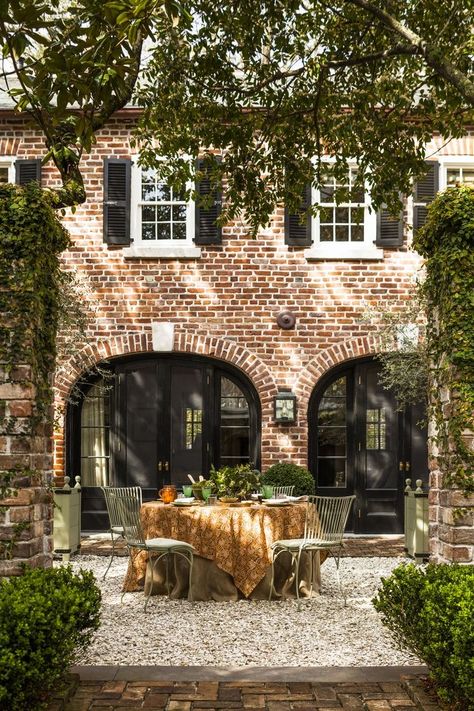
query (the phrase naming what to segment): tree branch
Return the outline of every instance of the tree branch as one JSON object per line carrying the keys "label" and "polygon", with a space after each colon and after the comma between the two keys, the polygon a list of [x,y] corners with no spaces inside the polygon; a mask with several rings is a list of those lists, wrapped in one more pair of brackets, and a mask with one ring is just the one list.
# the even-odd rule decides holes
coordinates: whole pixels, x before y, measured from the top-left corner
{"label": "tree branch", "polygon": [[374,5],[367,0],[344,0],[349,4],[355,5],[368,12],[391,31],[399,35],[412,46],[417,48],[420,55],[424,58],[426,63],[450,84],[455,87],[470,104],[474,107],[474,83],[461,71],[450,62],[446,58],[437,48],[424,40],[418,35],[396,19],[386,11]]}

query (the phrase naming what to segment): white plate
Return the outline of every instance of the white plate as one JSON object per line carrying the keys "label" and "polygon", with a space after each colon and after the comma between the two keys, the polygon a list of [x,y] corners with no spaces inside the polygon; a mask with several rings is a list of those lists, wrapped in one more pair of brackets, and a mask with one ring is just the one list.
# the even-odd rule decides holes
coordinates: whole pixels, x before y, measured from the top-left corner
{"label": "white plate", "polygon": [[291,505],[289,501],[285,499],[264,499],[263,502],[265,505],[274,506],[286,506]]}

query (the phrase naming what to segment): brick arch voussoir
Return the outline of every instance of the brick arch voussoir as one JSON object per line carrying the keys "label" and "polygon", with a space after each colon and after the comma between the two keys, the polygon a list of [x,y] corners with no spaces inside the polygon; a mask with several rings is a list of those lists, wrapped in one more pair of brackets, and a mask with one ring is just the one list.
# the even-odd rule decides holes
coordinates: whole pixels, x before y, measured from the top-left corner
{"label": "brick arch voussoir", "polygon": [[209,336],[191,331],[187,327],[186,330],[177,330],[175,337],[174,352],[187,352],[220,360],[234,366],[250,379],[256,389],[261,401],[262,409],[270,407],[274,396],[277,392],[277,387],[273,376],[269,368],[255,353],[233,341],[213,336]]}
{"label": "brick arch voussoir", "polygon": [[[201,355],[217,359],[233,365],[246,375],[250,379],[257,391],[263,408],[269,407],[277,390],[276,384],[269,368],[255,353],[233,341],[186,330],[177,327],[175,335],[173,352]],[[60,402],[66,399],[82,373],[102,361],[116,357],[148,352],[154,352],[151,332],[144,331],[123,334],[88,345],[76,355],[60,366],[55,381],[56,400]]]}
{"label": "brick arch voussoir", "polygon": [[378,337],[374,335],[365,335],[336,344],[324,350],[308,363],[299,376],[295,388],[295,393],[298,397],[299,404],[302,410],[306,413],[310,398],[315,386],[322,376],[332,368],[344,362],[368,356],[375,355],[380,349],[380,342]]}

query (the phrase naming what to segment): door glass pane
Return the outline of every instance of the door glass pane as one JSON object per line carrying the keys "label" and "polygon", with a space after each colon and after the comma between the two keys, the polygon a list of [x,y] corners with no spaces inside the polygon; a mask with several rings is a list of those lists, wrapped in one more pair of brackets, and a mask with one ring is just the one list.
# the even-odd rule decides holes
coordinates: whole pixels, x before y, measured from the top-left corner
{"label": "door glass pane", "polygon": [[202,449],[203,405],[203,372],[201,368],[173,366],[171,373],[171,481],[178,486],[189,483],[188,475],[191,474],[196,480],[202,472]]}
{"label": "door glass pane", "polygon": [[343,487],[347,485],[346,479],[347,437],[347,402],[346,398],[347,378],[343,376],[330,384],[324,392],[318,406],[317,417],[318,428],[317,433],[317,487]]}
{"label": "door glass pane", "polygon": [[8,167],[6,166],[0,166],[0,184],[4,184],[8,183],[8,179],[9,177],[8,172]]}
{"label": "door glass pane", "polygon": [[90,487],[107,486],[109,479],[109,435],[110,431],[109,418],[109,399],[107,389],[102,380],[90,388],[83,401],[81,413],[81,486]]}
{"label": "door glass pane", "polygon": [[221,382],[220,411],[220,466],[231,465],[250,462],[250,427],[249,404],[244,394],[238,386],[228,378],[222,377]]}
{"label": "door glass pane", "polygon": [[372,450],[386,450],[386,426],[385,411],[382,407],[375,409],[368,409],[366,416],[366,448]]}

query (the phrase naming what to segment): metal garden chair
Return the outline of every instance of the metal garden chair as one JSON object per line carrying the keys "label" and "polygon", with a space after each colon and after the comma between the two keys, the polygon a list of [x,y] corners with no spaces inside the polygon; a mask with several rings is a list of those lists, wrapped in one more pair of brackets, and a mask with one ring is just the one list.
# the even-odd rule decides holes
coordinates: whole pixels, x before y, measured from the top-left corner
{"label": "metal garden chair", "polygon": [[[274,582],[275,562],[281,553],[288,552],[292,557],[292,564],[296,566],[295,576],[297,601],[299,606],[299,567],[302,551],[314,552],[312,551],[326,550],[334,558],[336,565],[336,571],[339,588],[344,598],[344,604],[346,604],[346,597],[341,585],[339,572],[340,554],[343,544],[344,530],[355,495],[343,497],[330,497],[312,496],[308,497],[304,534],[303,538],[299,539],[277,540],[272,545],[272,573],[269,597],[270,601],[274,590]],[[312,569],[311,577],[310,598],[312,591]]]}
{"label": "metal garden chair", "polygon": [[113,560],[115,553],[115,537],[120,538],[124,538],[124,530],[121,524],[120,516],[117,504],[116,499],[110,496],[110,492],[128,492],[136,501],[136,505],[139,511],[142,504],[142,491],[140,487],[101,487],[104,494],[106,506],[109,518],[109,527],[108,531],[111,535],[112,543],[112,554],[107,568],[102,578],[105,579]]}
{"label": "metal garden chair", "polygon": [[[169,583],[169,558],[170,554],[178,555],[187,561],[189,568],[189,598],[192,602],[192,591],[191,587],[194,549],[191,544],[174,539],[161,538],[145,539],[140,518],[140,509],[134,496],[124,490],[117,489],[108,493],[115,501],[123,530],[123,534],[132,562],[132,550],[142,550],[149,553],[152,573],[152,580],[155,567],[162,558],[166,556],[166,585],[169,597],[170,590]],[[149,591],[145,601],[145,613],[151,594],[153,584],[149,585]],[[126,593],[122,592],[122,600]],[[152,560],[156,553],[155,561]]]}
{"label": "metal garden chair", "polygon": [[274,486],[273,489],[273,494],[274,498],[278,498],[279,495],[292,496],[293,496],[293,493],[295,486],[293,485],[289,486]]}

